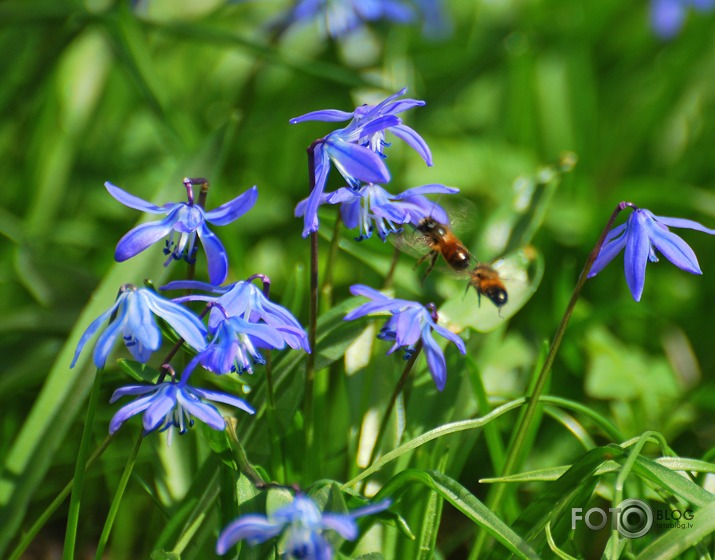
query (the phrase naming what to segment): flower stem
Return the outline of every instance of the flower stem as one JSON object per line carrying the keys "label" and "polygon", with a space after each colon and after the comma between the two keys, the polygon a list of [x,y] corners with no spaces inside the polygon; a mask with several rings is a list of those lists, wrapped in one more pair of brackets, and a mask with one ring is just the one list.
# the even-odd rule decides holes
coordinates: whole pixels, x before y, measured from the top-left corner
{"label": "flower stem", "polygon": [[[382,418],[370,456],[368,466],[373,464],[383,438],[393,410],[397,400],[403,389],[408,379],[413,366],[417,359],[422,349],[422,340],[419,340],[415,347],[414,351],[407,363],[400,377],[397,382],[390,399],[388,405]],[[367,478],[363,483],[361,491],[364,492],[367,482]]]}
{"label": "flower stem", "polygon": [[[316,340],[318,301],[318,233],[315,231],[310,233],[310,278],[308,335],[311,352],[307,355],[306,366],[304,401],[304,427],[306,447],[305,460],[305,474],[309,480],[313,470],[314,460],[312,451],[313,447],[313,399],[315,368]],[[318,142],[314,142],[307,150],[310,192],[315,188],[315,166],[314,149]]]}
{"label": "flower stem", "polygon": [[102,560],[104,551],[117,513],[136,460],[141,444],[144,438],[141,432],[136,443],[129,456],[123,473],[122,474],[101,534],[99,540],[95,556],[95,560]]}
{"label": "flower stem", "polygon": [[[631,202],[620,202],[612,213],[596,244],[587,259],[578,279],[566,309],[555,334],[547,355],[528,400],[528,404],[513,438],[501,474],[502,478],[508,476],[514,472],[529,431],[530,426],[536,414],[540,398],[548,379],[550,372],[559,349],[572,314],[593,264],[599,253],[607,235],[619,213],[628,207],[635,208]],[[487,504],[491,511],[496,511],[500,505],[507,488],[506,483],[500,483],[495,486],[488,499]],[[482,541],[486,535],[482,531],[469,558],[476,559],[479,555]]]}
{"label": "flower stem", "polygon": [[399,260],[400,254],[400,250],[396,247],[394,247],[393,252],[391,263],[383,285],[383,290],[386,290],[390,288],[392,284],[395,271]]}
{"label": "flower stem", "polygon": [[72,485],[72,489],[66,529],[63,556],[63,560],[74,560],[76,540],[82,490],[86,471],[93,426],[103,375],[103,367],[96,370],[93,386],[91,390],[79,451],[76,462]]}
{"label": "flower stem", "polygon": [[266,483],[261,476],[251,464],[245,452],[238,439],[235,422],[227,422],[226,428],[229,439],[235,444],[234,455],[239,471],[247,477],[257,488],[261,488],[265,487]]}
{"label": "flower stem", "polygon": [[332,306],[333,278],[333,271],[337,254],[338,247],[340,239],[340,226],[342,222],[340,214],[338,213],[334,226],[330,243],[327,255],[327,261],[325,267],[323,282],[321,287],[322,303],[322,308],[323,312],[329,310]]}

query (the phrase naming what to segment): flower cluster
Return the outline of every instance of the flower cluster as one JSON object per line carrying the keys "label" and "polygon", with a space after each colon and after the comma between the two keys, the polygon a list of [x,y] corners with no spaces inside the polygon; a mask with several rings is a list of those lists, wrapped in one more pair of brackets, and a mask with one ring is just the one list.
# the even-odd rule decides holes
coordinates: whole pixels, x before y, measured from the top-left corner
{"label": "flower cluster", "polygon": [[283,534],[281,552],[289,558],[298,559],[329,560],[333,557],[331,546],[322,533],[327,530],[334,531],[346,540],[353,540],[357,537],[358,531],[355,519],[383,511],[391,505],[389,500],[363,507],[346,514],[326,513],[320,511],[314,501],[305,495],[298,494],[291,503],[266,516],[253,514],[240,517],[227,526],[221,533],[218,539],[216,549],[217,554],[223,555],[239,541],[244,540],[251,545],[259,544]]}
{"label": "flower cluster", "polygon": [[304,216],[303,236],[307,236],[319,228],[317,213],[320,204],[328,201],[323,195],[330,168],[331,161],[347,182],[350,189],[358,192],[363,184],[381,184],[390,181],[390,174],[384,162],[385,157],[384,148],[388,147],[385,134],[389,132],[406,143],[418,153],[429,167],[433,165],[431,153],[426,143],[418,133],[403,123],[397,115],[411,108],[425,105],[424,101],[409,99],[398,99],[407,91],[403,89],[376,105],[364,105],[356,108],[352,113],[338,110],[319,110],[291,119],[289,123],[294,124],[313,120],[330,122],[351,121],[346,127],[338,129],[315,141],[311,147],[314,185],[308,199],[296,207],[296,216]]}
{"label": "flower cluster", "polygon": [[[129,232],[118,242],[115,257],[120,262],[137,254],[172,232],[178,233],[178,240],[167,242],[166,252],[172,253],[168,261],[182,259],[193,262],[197,249],[195,242],[198,235],[206,252],[210,283],[187,281],[171,283],[164,288],[200,289],[220,295],[185,297],[170,301],[148,288],[138,288],[130,284],[123,285],[113,305],[93,321],[80,338],[70,367],[74,367],[84,347],[107,322],[109,323],[97,339],[93,356],[96,368],[103,368],[119,335],[134,359],[145,365],[162,344],[161,323],[175,331],[181,345],[194,355],[177,382],[170,364],[161,364],[163,373],[156,385],[129,385],[116,390],[110,402],[131,394],[140,398],[119,409],[110,423],[110,432],[114,433],[131,416],[142,413],[145,432],[175,427],[183,434],[196,417],[217,431],[224,429],[225,423],[217,408],[208,401],[228,404],[253,415],[253,409],[241,399],[224,393],[189,386],[190,376],[198,365],[216,374],[253,372],[252,365],[266,363],[257,349],[283,349],[285,345],[310,352],[305,332],[288,310],[267,299],[268,278],[261,275],[223,287],[215,285],[225,280],[228,270],[228,260],[222,244],[205,224],[225,225],[237,219],[254,205],[257,195],[256,186],[227,203],[207,212],[203,208],[203,200],[194,201],[192,186],[197,181],[207,188],[205,180],[184,179],[189,202],[165,204],[159,208],[108,183],[104,184],[110,194],[125,205],[153,214],[166,214],[165,220],[140,225]],[[207,325],[182,303],[190,300],[206,301],[210,309]],[[265,294],[250,282],[258,277],[267,289]],[[166,373],[171,371],[171,378],[165,381]]]}

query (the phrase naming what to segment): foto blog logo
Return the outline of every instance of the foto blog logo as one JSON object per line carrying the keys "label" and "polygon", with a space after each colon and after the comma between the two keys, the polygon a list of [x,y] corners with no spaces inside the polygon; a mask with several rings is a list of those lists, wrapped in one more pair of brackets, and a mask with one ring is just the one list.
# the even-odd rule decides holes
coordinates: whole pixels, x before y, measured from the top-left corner
{"label": "foto blog logo", "polygon": [[610,513],[612,526],[624,537],[632,539],[643,537],[653,526],[653,511],[647,503],[637,499],[625,499],[617,507],[606,510],[596,507],[590,508],[583,514],[583,508],[572,508],[571,523],[572,530],[576,529],[577,522],[582,521],[590,530],[601,530],[608,522],[608,517]]}

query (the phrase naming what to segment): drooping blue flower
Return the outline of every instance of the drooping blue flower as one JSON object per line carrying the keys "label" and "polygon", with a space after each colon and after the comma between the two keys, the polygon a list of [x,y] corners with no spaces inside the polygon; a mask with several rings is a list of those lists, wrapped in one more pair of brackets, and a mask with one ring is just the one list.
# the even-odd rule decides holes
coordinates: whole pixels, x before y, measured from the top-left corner
{"label": "drooping blue flower", "polygon": [[389,507],[391,502],[387,500],[360,508],[347,514],[325,513],[320,511],[314,501],[305,495],[299,494],[291,503],[266,516],[255,514],[241,516],[226,527],[221,533],[218,539],[216,549],[217,554],[222,555],[229,551],[238,541],[244,540],[251,546],[262,543],[285,532],[280,552],[290,559],[313,560],[330,560],[334,557],[332,548],[322,533],[327,530],[336,531],[343,539],[354,540],[358,535],[358,528],[355,519],[383,511]]}
{"label": "drooping blue flower", "polygon": [[372,288],[362,285],[353,285],[350,290],[352,294],[366,297],[373,301],[364,304],[347,314],[344,320],[353,320],[372,313],[381,313],[388,312],[392,314],[381,330],[378,338],[395,342],[387,354],[401,348],[405,350],[405,359],[409,359],[414,352],[418,341],[422,341],[428,367],[438,390],[442,391],[446,383],[446,361],[442,350],[432,335],[432,331],[454,343],[462,354],[466,353],[464,342],[459,336],[438,324],[434,315],[428,308],[417,302],[391,298]]}
{"label": "drooping blue flower", "polygon": [[662,39],[671,39],[676,36],[682,27],[686,17],[689,7],[692,7],[699,11],[703,12],[712,10],[715,5],[715,0],[651,0],[650,15],[652,28]]}
{"label": "drooping blue flower", "polygon": [[333,38],[339,38],[349,34],[362,27],[365,23],[385,19],[399,24],[409,23],[415,19],[415,13],[411,6],[400,0],[301,0],[293,10],[292,19],[296,22],[300,21],[317,19],[321,26],[321,31]]}
{"label": "drooping blue flower", "polygon": [[121,336],[126,346],[136,360],[143,363],[148,361],[152,353],[160,347],[162,338],[154,316],[162,318],[193,348],[199,351],[206,347],[206,329],[200,320],[191,311],[180,305],[164,298],[147,288],[138,288],[127,283],[121,289],[113,305],[90,324],[80,339],[70,367],[74,366],[84,346],[95,334],[106,320],[110,319],[109,325],[97,340],[94,353],[94,362],[97,368],[103,368],[116,339]]}
{"label": "drooping blue flower", "polygon": [[210,211],[206,211],[194,202],[191,187],[187,186],[188,202],[168,203],[159,207],[130,194],[106,181],[105,187],[114,198],[126,206],[149,213],[167,215],[162,221],[142,224],[131,230],[121,238],[116,247],[115,258],[118,262],[122,262],[140,253],[156,242],[168,236],[164,253],[170,256],[164,266],[173,260],[183,259],[190,263],[195,259],[197,234],[206,254],[209,278],[212,284],[220,284],[225,281],[228,271],[228,261],[225,249],[217,236],[207,228],[206,222],[220,226],[231,223],[253,207],[257,197],[257,187],[253,187],[238,197]]}
{"label": "drooping blue flower", "polygon": [[115,390],[110,400],[111,404],[125,395],[141,395],[138,399],[124,406],[117,411],[110,422],[109,433],[114,434],[127,419],[143,412],[143,425],[145,434],[155,430],[163,431],[172,427],[177,428],[180,434],[184,434],[194,423],[193,418],[197,418],[215,430],[225,430],[225,422],[221,414],[215,406],[206,401],[227,404],[240,409],[250,414],[254,414],[254,409],[241,399],[231,395],[216,391],[192,387],[187,384],[190,373],[197,363],[195,358],[188,366],[180,381],[170,380],[154,385],[129,385]]}
{"label": "drooping blue flower", "polygon": [[406,92],[406,87],[377,105],[364,105],[355,109],[353,113],[337,110],[322,110],[313,112],[291,119],[289,123],[294,124],[313,120],[331,122],[339,122],[352,119],[348,126],[334,131],[313,143],[314,173],[315,185],[310,194],[304,212],[304,224],[303,237],[317,230],[319,225],[317,211],[327,180],[331,160],[352,189],[358,189],[361,183],[384,183],[390,181],[390,175],[383,161],[384,155],[383,148],[390,145],[385,142],[385,131],[388,130],[418,152],[428,165],[432,165],[431,153],[425,141],[411,128],[403,124],[397,114],[414,107],[425,105],[424,101],[410,99],[396,100]]}
{"label": "drooping blue flower", "polygon": [[696,255],[686,242],[670,231],[669,227],[693,229],[715,236],[715,230],[707,228],[692,220],[655,216],[650,211],[634,207],[633,211],[625,224],[620,225],[609,232],[589,273],[588,278],[595,276],[625,248],[624,259],[626,281],[634,299],[640,301],[644,286],[646,265],[648,261],[657,262],[656,249],[678,268],[693,274],[702,274]]}
{"label": "drooping blue flower", "polygon": [[[250,323],[257,323],[261,321],[274,329],[288,346],[294,349],[302,348],[306,352],[311,353],[307,335],[297,319],[285,308],[269,300],[260,289],[253,284],[250,280],[232,283],[222,287],[196,281],[175,281],[163,286],[161,290],[187,289],[205,291],[215,295],[207,295],[195,294],[188,296],[176,298],[176,302],[194,301],[198,300],[215,304],[209,314],[209,329],[214,333],[226,317],[235,317]],[[258,340],[257,347],[272,347],[262,345]]]}
{"label": "drooping blue flower", "polygon": [[[225,316],[209,327],[212,338],[211,343],[198,355],[200,363],[208,370],[218,374],[223,374],[237,371],[241,373],[253,373],[252,364],[265,365],[265,360],[256,348],[282,349],[285,345],[282,333],[267,324],[249,322],[237,317],[229,317]],[[220,307],[215,304],[214,309]]]}
{"label": "drooping blue flower", "polygon": [[[447,213],[440,205],[427,199],[424,194],[453,194],[459,192],[459,189],[437,184],[426,185],[409,189],[397,195],[392,195],[379,185],[369,184],[356,189],[345,187],[330,193],[324,193],[321,197],[320,204],[342,204],[340,209],[343,222],[350,229],[359,228],[360,234],[357,241],[371,237],[374,228],[384,242],[390,233],[402,233],[401,225],[409,223],[416,227],[423,218],[432,217],[440,223],[450,223]],[[305,211],[309,199],[305,199],[296,206],[296,215],[301,216]]]}

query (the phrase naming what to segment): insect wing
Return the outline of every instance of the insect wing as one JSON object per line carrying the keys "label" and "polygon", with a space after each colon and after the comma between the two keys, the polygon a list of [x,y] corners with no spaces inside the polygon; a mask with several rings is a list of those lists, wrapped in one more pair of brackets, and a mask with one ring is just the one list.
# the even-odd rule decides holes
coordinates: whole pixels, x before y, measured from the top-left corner
{"label": "insect wing", "polygon": [[450,296],[439,309],[439,317],[452,331],[459,332],[469,327],[479,332],[488,332],[504,324],[505,320],[511,317],[521,309],[535,293],[542,279],[544,265],[542,256],[531,246],[510,254],[492,264],[492,268],[497,271],[503,283],[508,295],[507,303],[498,308],[484,295],[479,298],[475,289],[470,286],[466,294],[461,290],[450,290]]}

